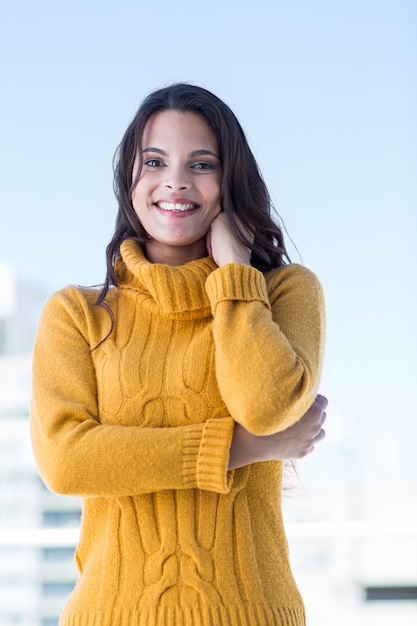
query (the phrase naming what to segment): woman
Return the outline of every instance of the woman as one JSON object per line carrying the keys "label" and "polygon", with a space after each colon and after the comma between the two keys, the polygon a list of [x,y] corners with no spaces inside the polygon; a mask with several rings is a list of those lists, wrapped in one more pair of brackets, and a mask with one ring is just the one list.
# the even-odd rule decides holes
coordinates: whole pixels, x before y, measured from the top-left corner
{"label": "woman", "polygon": [[323,303],[321,287],[313,274],[303,267],[284,263],[287,256],[280,228],[271,220],[269,197],[240,125],[229,108],[213,94],[199,87],[178,84],[153,92],[143,103],[120,143],[115,170],[115,189],[119,204],[115,233],[107,249],[107,277],[102,291],[69,287],[53,296],[43,311],[34,352],[34,388],[31,420],[34,450],[43,480],[57,493],[84,497],[81,537],[75,554],[80,577],[61,618],[61,626],[304,625],[304,606],[291,574],[280,506],[282,459],[305,456],[323,436],[326,400],[316,395],[323,352]]}

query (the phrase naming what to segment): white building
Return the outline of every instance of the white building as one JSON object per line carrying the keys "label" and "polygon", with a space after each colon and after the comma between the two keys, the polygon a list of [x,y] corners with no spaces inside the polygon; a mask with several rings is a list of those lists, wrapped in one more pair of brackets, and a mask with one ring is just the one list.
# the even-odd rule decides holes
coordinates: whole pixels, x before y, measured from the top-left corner
{"label": "white building", "polygon": [[19,277],[13,267],[6,263],[0,263],[0,355],[28,354],[31,350],[37,322],[41,308],[46,296],[33,284]]}
{"label": "white building", "polygon": [[31,449],[29,426],[29,413],[31,378],[31,349],[40,309],[45,298],[36,288],[19,280],[12,268],[0,263],[0,626],[56,626],[61,609],[75,582],[76,574],[73,558],[73,547],[80,518],[80,502],[75,499],[59,497],[48,492],[39,477]]}

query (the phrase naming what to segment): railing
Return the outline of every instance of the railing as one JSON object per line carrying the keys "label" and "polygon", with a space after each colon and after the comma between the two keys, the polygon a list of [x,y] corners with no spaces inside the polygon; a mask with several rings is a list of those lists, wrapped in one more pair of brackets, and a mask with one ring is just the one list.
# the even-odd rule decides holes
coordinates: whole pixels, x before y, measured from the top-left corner
{"label": "railing", "polygon": [[[295,522],[286,524],[286,531],[288,538],[341,538],[374,536],[408,536],[417,535],[417,520],[400,520],[392,521],[383,520],[379,521],[342,521],[320,522]],[[79,528],[36,528],[34,529],[0,529],[0,546],[20,547],[75,547],[79,537]]]}

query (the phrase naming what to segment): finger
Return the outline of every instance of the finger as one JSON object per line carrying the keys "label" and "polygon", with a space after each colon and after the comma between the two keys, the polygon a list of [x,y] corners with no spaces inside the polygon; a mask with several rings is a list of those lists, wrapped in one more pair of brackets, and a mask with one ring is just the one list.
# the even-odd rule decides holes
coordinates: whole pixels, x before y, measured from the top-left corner
{"label": "finger", "polygon": [[315,403],[319,403],[317,404],[322,408],[323,412],[327,407],[328,405],[328,399],[324,396],[318,393],[315,399]]}
{"label": "finger", "polygon": [[311,445],[306,451],[304,456],[306,456],[310,454],[315,450],[314,445]]}
{"label": "finger", "polygon": [[314,440],[314,444],[315,444],[321,441],[326,437],[326,433],[324,429],[321,429],[318,434],[315,438]]}

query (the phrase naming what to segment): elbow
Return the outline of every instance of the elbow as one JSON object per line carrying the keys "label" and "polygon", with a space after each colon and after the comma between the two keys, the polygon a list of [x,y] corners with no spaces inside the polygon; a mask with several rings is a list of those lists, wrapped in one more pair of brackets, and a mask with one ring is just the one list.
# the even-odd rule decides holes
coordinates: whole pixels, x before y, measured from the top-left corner
{"label": "elbow", "polygon": [[236,420],[238,422],[252,434],[258,436],[268,436],[287,429],[298,421],[308,410],[311,406],[316,396],[316,384],[312,381],[310,377],[303,377],[293,388],[290,393],[284,396],[281,390],[277,390],[277,394],[272,394],[268,401],[263,403],[262,406],[258,405],[252,407],[252,411],[245,410]]}
{"label": "elbow", "polygon": [[280,412],[274,418],[267,421],[260,419],[256,420],[243,418],[239,423],[251,434],[260,437],[272,435],[284,430],[299,420],[293,418],[293,415],[287,416]]}
{"label": "elbow", "polygon": [[57,495],[66,496],[79,496],[78,490],[75,487],[73,478],[70,473],[61,466],[60,468],[58,463],[43,463],[41,468],[39,465],[39,473],[41,478],[48,490]]}
{"label": "elbow", "polygon": [[237,420],[250,434],[261,437],[262,436],[267,436],[273,434],[279,430],[275,420],[268,423],[260,419],[254,419],[248,416],[243,416],[241,419]]}
{"label": "elbow", "polygon": [[64,449],[53,446],[44,438],[34,438],[33,443],[33,451],[39,474],[46,487],[52,492],[58,495],[79,496],[79,489],[76,489],[77,477],[79,470],[74,472],[74,463],[71,462],[71,455],[66,447]]}
{"label": "elbow", "polygon": [[85,460],[76,445],[78,430],[69,428],[67,432],[62,432],[57,428],[42,428],[35,412],[33,412],[32,417],[31,430],[32,448],[40,476],[48,489],[55,494],[63,496],[80,496],[84,487],[85,478],[88,474],[88,468],[85,472]]}
{"label": "elbow", "polygon": [[41,474],[41,476],[47,488],[53,493],[57,495],[64,496],[77,496],[79,495],[71,484],[71,481],[68,481],[65,476],[63,476],[55,472],[53,476],[49,475]]}

